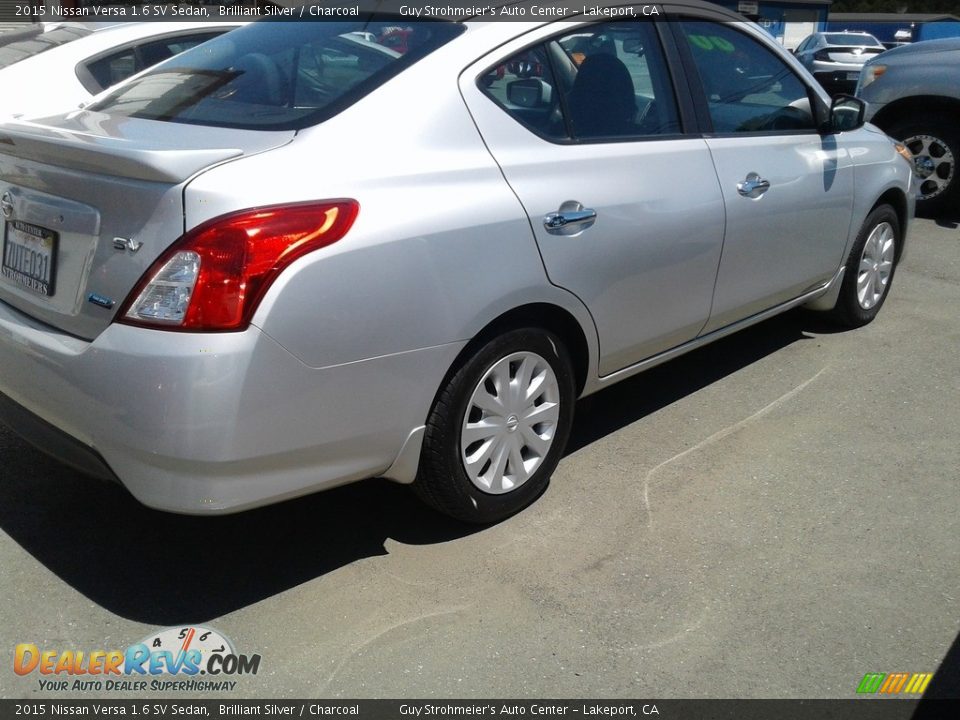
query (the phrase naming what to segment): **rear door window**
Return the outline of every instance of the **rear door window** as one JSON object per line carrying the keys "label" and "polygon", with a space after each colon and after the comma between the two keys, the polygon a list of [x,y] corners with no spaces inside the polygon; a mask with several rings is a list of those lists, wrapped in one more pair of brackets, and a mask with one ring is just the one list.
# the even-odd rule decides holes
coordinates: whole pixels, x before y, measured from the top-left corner
{"label": "rear door window", "polygon": [[681,129],[676,100],[657,32],[652,23],[627,23],[613,22],[583,27],[516,54],[480,78],[480,87],[511,116],[538,134],[550,139],[587,141],[640,138],[680,133]]}

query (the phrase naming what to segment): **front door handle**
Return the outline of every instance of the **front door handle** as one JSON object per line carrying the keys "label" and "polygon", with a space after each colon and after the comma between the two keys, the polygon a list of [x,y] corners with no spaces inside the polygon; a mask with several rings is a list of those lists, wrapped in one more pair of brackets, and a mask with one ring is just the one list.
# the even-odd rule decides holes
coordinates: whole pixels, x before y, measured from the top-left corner
{"label": "front door handle", "polygon": [[744,181],[737,184],[737,191],[743,196],[751,198],[757,198],[764,194],[770,187],[770,183],[756,173],[752,172],[747,175]]}
{"label": "front door handle", "polygon": [[584,208],[582,204],[576,201],[567,201],[562,203],[559,209],[544,216],[543,223],[548,233],[562,235],[574,235],[593,225],[597,217],[596,211],[589,208]]}

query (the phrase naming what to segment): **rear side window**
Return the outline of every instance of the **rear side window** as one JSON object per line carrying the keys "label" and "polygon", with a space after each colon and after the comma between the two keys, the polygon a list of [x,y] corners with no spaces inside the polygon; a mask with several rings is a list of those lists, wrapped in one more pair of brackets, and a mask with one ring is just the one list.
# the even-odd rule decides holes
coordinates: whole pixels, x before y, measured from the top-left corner
{"label": "rear side window", "polygon": [[826,42],[832,45],[845,46],[849,46],[882,47],[882,43],[872,36],[867,34],[852,34],[835,33],[825,35]]}
{"label": "rear side window", "polygon": [[87,64],[86,68],[89,78],[81,76],[80,80],[91,93],[95,94],[130,77],[137,72],[150,67],[222,34],[221,32],[207,32],[167,38],[148,42],[112,53]]}
{"label": "rear side window", "polygon": [[239,29],[169,60],[89,107],[94,111],[171,122],[265,130],[297,129],[318,123],[344,109],[395,75],[458,35],[464,28],[449,22],[418,22],[410,26],[389,19],[366,22],[259,22]]}

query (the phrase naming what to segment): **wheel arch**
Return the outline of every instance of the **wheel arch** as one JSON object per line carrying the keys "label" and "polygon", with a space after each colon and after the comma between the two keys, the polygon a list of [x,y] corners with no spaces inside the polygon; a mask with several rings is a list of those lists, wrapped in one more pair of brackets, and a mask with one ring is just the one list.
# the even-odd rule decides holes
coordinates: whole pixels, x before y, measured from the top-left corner
{"label": "wheel arch", "polygon": [[960,122],[960,99],[934,95],[917,95],[898,99],[886,105],[872,118],[871,122],[884,130],[902,120],[937,113],[945,113],[954,116],[956,120]]}
{"label": "wheel arch", "polygon": [[441,389],[452,374],[474,353],[493,338],[512,330],[524,327],[535,327],[544,329],[554,333],[564,342],[573,362],[576,384],[576,393],[579,398],[587,382],[590,370],[590,348],[584,328],[571,312],[556,304],[545,302],[534,302],[518,306],[504,312],[489,322],[478,332],[472,338],[457,355],[441,385]]}
{"label": "wheel arch", "polygon": [[897,216],[900,228],[900,241],[895,249],[897,263],[901,259],[904,249],[908,226],[910,219],[909,206],[908,201],[904,193],[899,188],[890,188],[883,193],[876,201],[871,208],[868,215],[881,205],[888,205],[893,208]]}

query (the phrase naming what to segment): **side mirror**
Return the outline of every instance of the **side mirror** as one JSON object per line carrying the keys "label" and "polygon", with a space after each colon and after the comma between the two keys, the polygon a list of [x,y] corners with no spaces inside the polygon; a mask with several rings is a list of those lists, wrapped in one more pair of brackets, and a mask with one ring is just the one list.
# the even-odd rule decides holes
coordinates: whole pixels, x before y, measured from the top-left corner
{"label": "side mirror", "polygon": [[550,103],[552,98],[552,87],[538,78],[517,79],[507,84],[507,99],[513,105],[523,108],[537,108]]}
{"label": "side mirror", "polygon": [[859,129],[865,124],[866,103],[861,99],[848,95],[837,95],[833,100],[830,110],[829,129],[834,133]]}

